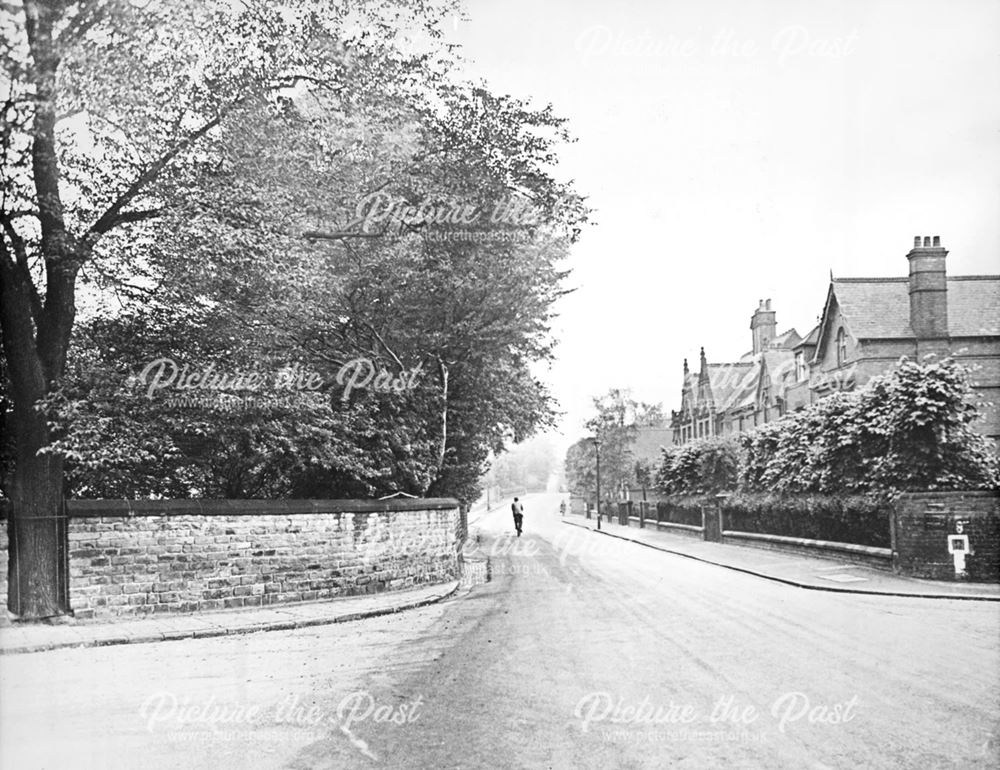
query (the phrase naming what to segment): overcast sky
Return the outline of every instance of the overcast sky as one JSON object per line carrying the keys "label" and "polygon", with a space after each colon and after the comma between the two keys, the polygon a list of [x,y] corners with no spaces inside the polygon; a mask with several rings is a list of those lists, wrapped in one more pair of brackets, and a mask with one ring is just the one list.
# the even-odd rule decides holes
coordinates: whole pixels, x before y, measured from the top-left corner
{"label": "overcast sky", "polygon": [[1000,3],[990,0],[956,2],[900,0],[813,3],[734,0],[684,3],[667,0],[468,0],[469,20],[457,23],[452,38],[463,46],[469,77],[486,80],[493,89],[555,105],[579,141],[563,149],[559,175],[575,180],[596,213],[570,258],[576,292],[560,304],[558,361],[546,375],[564,410],[563,439],[578,439],[593,397],[612,387],[628,387],[640,399],[679,408],[682,358],[696,361],[702,345],[711,361],[734,360],[750,348],[749,318],[759,299],[772,298],[781,332],[792,326],[805,335],[821,313],[831,269],[836,276],[903,276],[908,271],[905,256],[915,235],[941,235],[950,274],[1000,273]]}

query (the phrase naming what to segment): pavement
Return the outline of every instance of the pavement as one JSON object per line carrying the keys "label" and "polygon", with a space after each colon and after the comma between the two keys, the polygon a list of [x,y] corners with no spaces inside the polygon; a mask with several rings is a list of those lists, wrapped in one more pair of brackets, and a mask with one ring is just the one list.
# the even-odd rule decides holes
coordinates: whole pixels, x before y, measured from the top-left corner
{"label": "pavement", "polygon": [[108,621],[78,621],[70,617],[60,617],[54,622],[0,627],[0,654],[31,653],[63,648],[103,646],[206,638],[266,631],[284,631],[353,621],[401,612],[439,602],[455,594],[464,581],[452,581],[447,583],[377,594],[258,608],[242,608],[210,612],[163,615],[148,618]]}
{"label": "pavement", "polygon": [[[834,558],[805,556],[761,548],[703,541],[692,536],[656,528],[655,524],[642,528],[602,520],[600,535],[629,541],[654,549],[803,589],[838,593],[883,595],[932,599],[1000,601],[1000,583],[967,583],[936,581],[905,577],[874,567]],[[596,520],[568,514],[561,520],[565,524],[596,532]]]}

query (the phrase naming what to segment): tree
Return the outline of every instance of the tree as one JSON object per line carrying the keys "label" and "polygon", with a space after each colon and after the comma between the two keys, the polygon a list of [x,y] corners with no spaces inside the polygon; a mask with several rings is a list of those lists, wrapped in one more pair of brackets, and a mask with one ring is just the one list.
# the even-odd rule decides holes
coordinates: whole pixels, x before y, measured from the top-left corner
{"label": "tree", "polygon": [[634,478],[641,488],[644,501],[646,498],[646,491],[651,485],[653,481],[653,468],[651,463],[647,460],[637,460],[634,469]]}
{"label": "tree", "polygon": [[173,177],[175,169],[211,163],[217,131],[263,111],[278,113],[287,102],[281,95],[305,82],[324,85],[344,103],[384,84],[412,83],[412,75],[427,58],[396,56],[395,33],[385,19],[406,15],[434,35],[438,18],[423,4],[373,3],[351,12],[319,2],[294,1],[277,6],[257,0],[236,4],[209,2],[132,3],[113,0],[71,3],[52,0],[27,0],[0,8],[3,68],[8,91],[3,105],[2,161],[3,173],[0,208],[0,325],[10,394],[15,463],[9,484],[12,576],[9,607],[23,617],[44,617],[60,611],[57,563],[64,460],[60,452],[40,452],[51,440],[48,422],[35,405],[53,391],[65,371],[76,314],[77,283],[84,266],[98,267],[103,250],[126,237],[122,232],[172,212],[190,228],[192,196],[183,195],[183,175]]}
{"label": "tree", "polygon": [[660,406],[633,400],[627,390],[611,389],[605,396],[593,399],[597,414],[586,423],[586,427],[600,440],[602,490],[613,495],[623,493],[635,479],[635,467],[632,449],[639,425],[657,424],[662,418]]}
{"label": "tree", "polygon": [[748,491],[835,494],[845,493],[883,495],[897,492],[954,489],[997,489],[1000,484],[997,454],[985,437],[971,429],[977,410],[971,402],[967,371],[951,359],[923,365],[903,359],[894,370],[873,379],[860,391],[834,395],[740,437],[747,455],[741,471],[741,486]]}
{"label": "tree", "polygon": [[[352,9],[315,0],[135,3],[116,0],[71,3],[27,0],[0,9],[9,97],[4,104],[3,183],[0,207],[0,319],[15,441],[13,475],[3,484],[11,499],[11,608],[23,617],[49,616],[60,609],[55,565],[67,457],[73,489],[154,494],[359,494],[399,490],[473,498],[489,451],[526,437],[551,419],[551,399],[528,365],[552,355],[547,323],[564,274],[557,266],[587,215],[579,197],[551,176],[555,145],[567,136],[552,112],[449,80],[450,55],[437,29],[451,2],[369,2]],[[181,330],[192,346],[176,348],[195,365],[244,366],[263,361],[272,376],[295,361],[321,374],[327,403],[265,411],[237,420],[141,400],[121,385],[154,349],[123,344],[126,327],[156,333],[171,308],[179,312],[161,328]],[[447,195],[479,198],[485,210],[522,197],[535,214],[510,226],[527,237],[520,243],[436,242],[427,221],[398,211]],[[422,366],[427,375],[414,390],[397,399],[363,390],[344,403],[331,395],[341,368],[360,356],[393,375]],[[127,316],[118,328],[93,326],[94,340],[72,346],[79,281],[121,300]],[[356,217],[357,207],[374,194],[401,203],[394,214]],[[111,363],[116,380],[95,376]],[[117,356],[101,348],[116,340]]]}
{"label": "tree", "polygon": [[596,493],[596,451],[592,438],[583,438],[571,445],[567,451],[564,464],[567,488],[573,497],[582,497],[590,500]]}
{"label": "tree", "polygon": [[662,493],[670,495],[702,495],[734,490],[738,484],[740,467],[740,447],[738,441],[731,437],[710,437],[663,449],[661,462],[656,473],[656,485]]}
{"label": "tree", "polygon": [[548,436],[537,436],[511,448],[494,459],[490,468],[494,482],[502,492],[513,493],[528,491],[544,491],[550,478],[555,471],[556,459],[553,444]]}
{"label": "tree", "polygon": [[[661,407],[633,400],[627,390],[611,389],[606,395],[593,400],[597,414],[584,424],[592,436],[600,441],[601,478],[602,493],[613,495],[623,493],[636,478],[637,468],[641,472],[643,466],[635,462],[632,451],[638,428],[645,425],[658,424],[662,421]],[[567,453],[565,463],[567,483],[572,494],[589,494],[596,486],[596,471],[597,451],[592,438],[584,438],[572,445]]]}

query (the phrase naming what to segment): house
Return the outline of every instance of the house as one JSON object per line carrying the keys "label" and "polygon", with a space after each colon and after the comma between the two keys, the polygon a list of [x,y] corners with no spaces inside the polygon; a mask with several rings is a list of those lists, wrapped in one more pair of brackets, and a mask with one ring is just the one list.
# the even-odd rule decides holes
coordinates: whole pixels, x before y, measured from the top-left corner
{"label": "house", "polygon": [[777,332],[776,312],[769,299],[761,300],[751,318],[752,348],[737,361],[724,363],[708,363],[704,348],[701,349],[698,372],[692,372],[685,359],[681,409],[670,414],[674,444],[682,444],[694,439],[742,432],[786,413],[785,389],[794,382],[795,349],[803,340],[794,328],[781,333]]}
{"label": "house", "polygon": [[820,324],[812,347],[802,349],[808,357],[808,376],[794,383],[788,398],[797,407],[818,399],[835,389],[851,390],[893,367],[903,355],[917,361],[950,356],[970,369],[975,403],[981,412],[975,427],[993,440],[1000,440],[1000,276],[947,276],[946,263],[947,250],[941,246],[940,236],[917,238],[907,256],[910,274],[906,277],[874,278],[831,278]]}
{"label": "house", "polygon": [[670,413],[675,445],[697,438],[742,432],[803,407],[831,393],[863,387],[870,378],[890,370],[903,356],[922,361],[928,356],[953,357],[972,369],[974,399],[981,412],[975,428],[995,440],[1000,440],[1000,276],[947,276],[945,251],[938,237],[917,237],[908,255],[909,277],[831,279],[820,323],[802,338],[792,329],[779,335],[770,300],[760,302],[751,319],[752,351],[733,363],[709,364],[702,349],[698,373],[691,372],[685,359],[680,410]]}

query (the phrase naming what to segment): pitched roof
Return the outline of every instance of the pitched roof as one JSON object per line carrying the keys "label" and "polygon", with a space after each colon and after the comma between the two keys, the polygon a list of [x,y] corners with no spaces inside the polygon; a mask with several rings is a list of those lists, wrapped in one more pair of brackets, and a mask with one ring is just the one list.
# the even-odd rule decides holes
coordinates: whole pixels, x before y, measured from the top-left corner
{"label": "pitched roof", "polygon": [[[853,335],[859,339],[906,338],[915,336],[910,323],[909,278],[838,278],[833,280],[832,285],[837,302]],[[956,276],[947,278],[949,334],[953,337],[974,337],[1000,334],[1000,276]]]}
{"label": "pitched roof", "polygon": [[643,460],[658,462],[661,456],[660,448],[672,445],[673,441],[673,429],[669,427],[647,426],[641,426],[636,429],[634,442],[632,446],[632,456],[634,461]]}
{"label": "pitched roof", "polygon": [[795,328],[792,328],[779,335],[770,343],[770,347],[777,348],[785,348],[790,349],[800,342],[800,338]]}
{"label": "pitched roof", "polygon": [[991,336],[1000,335],[1000,276],[957,276],[948,279],[948,301],[949,331],[952,337],[981,336]]}
{"label": "pitched roof", "polygon": [[815,346],[818,342],[820,330],[820,326],[818,324],[794,347],[799,348],[809,346]]}
{"label": "pitched roof", "polygon": [[753,401],[756,391],[756,384],[759,374],[759,368],[756,361],[742,362],[709,365],[712,382],[712,389],[717,411],[721,412],[744,404],[748,398]]}
{"label": "pitched roof", "polygon": [[908,278],[837,278],[832,283],[833,292],[842,315],[854,337],[860,339],[883,338],[905,338],[914,336],[910,325],[909,284]]}
{"label": "pitched roof", "polygon": [[753,370],[753,364],[735,362],[727,363],[708,364],[708,372],[712,396],[717,410],[722,411],[727,407],[735,391],[739,389],[748,371]]}
{"label": "pitched roof", "polygon": [[785,383],[790,376],[794,375],[795,369],[793,352],[787,349],[765,350],[763,356],[767,371],[776,392],[783,392]]}

